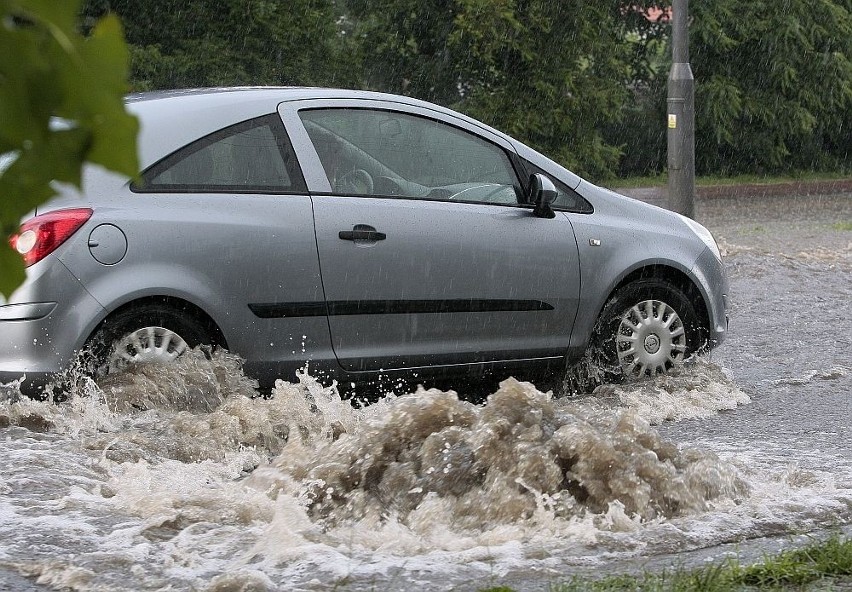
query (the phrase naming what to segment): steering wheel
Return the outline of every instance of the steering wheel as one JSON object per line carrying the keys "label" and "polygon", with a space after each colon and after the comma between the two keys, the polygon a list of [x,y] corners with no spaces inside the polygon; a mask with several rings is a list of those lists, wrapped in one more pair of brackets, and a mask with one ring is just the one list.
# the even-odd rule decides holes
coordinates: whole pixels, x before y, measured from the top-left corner
{"label": "steering wheel", "polygon": [[336,180],[335,187],[337,192],[342,193],[364,195],[372,195],[374,188],[374,184],[371,176],[365,169],[355,169],[346,173]]}

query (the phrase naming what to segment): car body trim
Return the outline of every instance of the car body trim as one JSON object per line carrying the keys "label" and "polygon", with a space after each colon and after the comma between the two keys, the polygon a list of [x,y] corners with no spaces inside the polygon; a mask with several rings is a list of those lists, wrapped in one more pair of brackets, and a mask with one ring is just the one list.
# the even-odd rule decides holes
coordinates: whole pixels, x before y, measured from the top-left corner
{"label": "car body trim", "polygon": [[373,300],[313,302],[275,303],[253,303],[248,306],[254,314],[260,318],[298,317],[313,316],[340,316],[370,314],[423,314],[446,313],[547,311],[554,310],[554,305],[537,300],[487,299],[451,299],[449,300]]}
{"label": "car body trim", "polygon": [[12,304],[0,306],[0,321],[38,320],[47,316],[56,308],[57,302],[39,302],[37,303],[28,303]]}

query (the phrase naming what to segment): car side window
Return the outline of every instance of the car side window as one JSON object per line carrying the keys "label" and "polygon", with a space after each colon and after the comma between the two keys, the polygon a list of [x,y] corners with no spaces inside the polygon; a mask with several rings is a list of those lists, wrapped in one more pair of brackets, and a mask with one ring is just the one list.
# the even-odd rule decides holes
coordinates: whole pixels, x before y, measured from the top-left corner
{"label": "car side window", "polygon": [[369,109],[335,109],[300,110],[300,117],[320,159],[334,194],[449,200],[478,203],[518,204],[522,189],[509,157],[502,148],[474,134],[428,118],[395,112]]}
{"label": "car side window", "polygon": [[289,140],[277,114],[272,114],[230,126],[204,137],[173,153],[143,172],[141,179],[132,185],[134,192],[237,192],[286,193],[306,191],[305,183],[298,165]]}
{"label": "car side window", "polygon": [[523,163],[530,175],[541,173],[548,177],[554,184],[557,190],[557,198],[551,205],[555,210],[582,213],[591,213],[595,210],[592,205],[575,191],[539,167],[524,159]]}

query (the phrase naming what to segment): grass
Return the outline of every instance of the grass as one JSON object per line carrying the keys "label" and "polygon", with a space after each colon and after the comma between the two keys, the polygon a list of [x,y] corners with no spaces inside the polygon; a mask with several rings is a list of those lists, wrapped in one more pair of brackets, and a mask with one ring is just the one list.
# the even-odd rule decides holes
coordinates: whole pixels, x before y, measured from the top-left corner
{"label": "grass", "polygon": [[[852,540],[836,536],[825,541],[766,557],[760,563],[744,566],[736,559],[731,559],[693,570],[676,570],[638,575],[619,575],[597,580],[587,578],[575,577],[564,583],[551,585],[548,592],[714,592],[772,590],[833,590],[838,585],[845,589],[852,589]],[[515,592],[510,588],[502,586],[482,590],[479,592]]]}
{"label": "grass", "polygon": [[[852,173],[846,172],[804,172],[788,176],[740,175],[727,177],[721,176],[700,176],[696,178],[696,185],[701,186],[751,184],[773,184],[803,181],[826,181],[852,178]],[[602,185],[613,188],[634,188],[663,186],[667,184],[667,175],[664,173],[657,176],[620,178],[603,181]]]}
{"label": "grass", "polygon": [[840,231],[852,231],[852,221],[842,221],[832,225],[832,229]]}

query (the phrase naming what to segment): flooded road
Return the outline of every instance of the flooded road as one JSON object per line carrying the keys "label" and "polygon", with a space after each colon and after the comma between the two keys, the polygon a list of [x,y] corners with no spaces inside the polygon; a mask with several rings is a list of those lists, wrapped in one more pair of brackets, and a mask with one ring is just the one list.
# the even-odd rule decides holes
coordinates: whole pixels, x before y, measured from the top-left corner
{"label": "flooded road", "polygon": [[[702,424],[702,436],[718,441],[726,436],[732,449],[742,448],[737,441],[748,435],[745,447],[753,452],[765,444],[765,454],[813,469],[852,468],[852,233],[852,196],[766,198],[746,206],[744,201],[717,199],[704,202],[697,216],[713,230],[727,256],[726,262],[734,298],[729,341],[714,356],[714,360],[729,369],[739,387],[752,394],[752,403],[719,421]],[[676,439],[695,431],[694,425],[683,423],[664,431]]]}
{"label": "flooded road", "polygon": [[387,399],[357,410],[306,375],[299,384],[279,383],[272,400],[253,399],[253,386],[230,356],[185,355],[174,367],[139,370],[95,385],[81,380],[77,397],[60,406],[16,399],[13,385],[0,398],[0,590],[409,590],[472,590],[504,582],[520,590],[542,590],[574,573],[601,574],[647,566],[696,564],[738,549],[758,555],[802,535],[852,527],[852,314],[852,195],[823,198],[712,199],[698,204],[697,218],[714,232],[726,254],[734,301],[730,337],[722,348],[676,375],[600,389],[593,397],[555,399],[529,385],[507,380],[483,407],[465,403],[452,393],[431,390]]}

